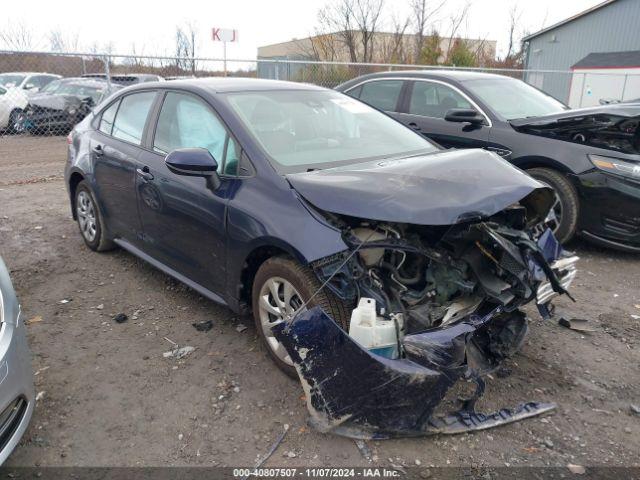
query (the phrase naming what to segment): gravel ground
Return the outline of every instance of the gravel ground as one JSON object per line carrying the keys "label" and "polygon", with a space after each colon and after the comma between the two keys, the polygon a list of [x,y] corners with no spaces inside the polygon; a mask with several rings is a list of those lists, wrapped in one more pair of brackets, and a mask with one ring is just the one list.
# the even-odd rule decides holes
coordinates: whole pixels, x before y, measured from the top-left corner
{"label": "gravel ground", "polygon": [[[232,312],[209,301],[122,250],[97,255],[85,247],[70,214],[62,175],[66,147],[64,137],[0,137],[0,253],[9,267],[27,321],[37,391],[41,393],[30,428],[7,463],[11,466],[160,466],[167,465],[250,466],[267,451],[287,423],[290,431],[266,466],[382,466],[397,465],[498,467],[503,466],[556,466],[577,465],[639,466],[640,415],[632,413],[631,404],[640,405],[640,257],[599,249],[578,241],[569,246],[583,258],[572,291],[577,303],[561,298],[557,307],[589,322],[599,330],[586,335],[544,322],[530,308],[531,330],[523,351],[506,365],[502,375],[487,379],[487,393],[480,403],[482,409],[513,405],[525,400],[556,401],[559,406],[555,414],[477,433],[455,436],[369,442],[372,464],[364,458],[352,440],[320,434],[306,426],[307,413],[300,385],[281,374],[271,363],[259,343],[250,318],[238,318]],[[163,358],[173,343],[195,347],[195,351],[181,360]],[[200,333],[191,324],[211,319],[214,329]],[[118,325],[111,318],[124,312],[130,319]]]}

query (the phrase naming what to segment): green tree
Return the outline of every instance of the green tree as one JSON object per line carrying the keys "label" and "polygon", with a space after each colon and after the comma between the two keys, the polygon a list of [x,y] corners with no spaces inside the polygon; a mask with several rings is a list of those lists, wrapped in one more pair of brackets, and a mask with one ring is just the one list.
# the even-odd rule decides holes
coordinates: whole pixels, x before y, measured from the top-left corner
{"label": "green tree", "polygon": [[461,39],[456,39],[449,53],[449,57],[446,62],[447,65],[462,67],[474,67],[478,65],[476,53],[472,51],[467,42]]}
{"label": "green tree", "polygon": [[440,46],[441,42],[441,38],[437,31],[433,31],[430,35],[424,38],[423,45],[419,57],[419,63],[425,65],[437,65],[442,53]]}

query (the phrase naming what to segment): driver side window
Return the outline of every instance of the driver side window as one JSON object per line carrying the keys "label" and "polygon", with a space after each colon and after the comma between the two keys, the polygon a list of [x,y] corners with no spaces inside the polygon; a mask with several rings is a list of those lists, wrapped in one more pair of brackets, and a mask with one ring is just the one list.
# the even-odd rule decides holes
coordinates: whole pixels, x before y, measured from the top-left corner
{"label": "driver side window", "polygon": [[474,107],[459,93],[455,90],[445,85],[437,83],[425,81],[416,81],[413,86],[409,108],[409,113],[422,116],[444,119],[447,111],[454,108],[474,109]]}
{"label": "driver side window", "polygon": [[206,148],[220,165],[218,173],[226,175],[236,175],[238,163],[237,158],[240,148],[210,107],[201,100],[191,95],[173,92],[169,92],[166,96],[158,118],[154,139],[154,150],[165,155],[178,148]]}

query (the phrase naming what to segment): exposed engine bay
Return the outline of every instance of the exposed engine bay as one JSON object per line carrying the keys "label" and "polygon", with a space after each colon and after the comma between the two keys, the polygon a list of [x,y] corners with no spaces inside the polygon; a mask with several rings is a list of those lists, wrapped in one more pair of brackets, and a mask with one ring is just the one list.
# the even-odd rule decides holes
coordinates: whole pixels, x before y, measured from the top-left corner
{"label": "exposed engine bay", "polygon": [[[530,402],[489,415],[475,413],[475,403],[485,390],[482,377],[520,349],[527,332],[527,319],[518,307],[535,300],[543,313],[553,296],[564,294],[574,277],[577,258],[562,250],[550,231],[541,226],[550,205],[549,190],[539,188],[517,203],[487,218],[471,218],[452,225],[427,226],[381,221],[366,221],[349,216],[321,212],[335,226],[340,228],[349,250],[314,262],[312,266],[324,286],[346,303],[354,306],[348,333],[317,308],[298,314],[291,322],[280,325],[273,331],[293,360],[307,394],[307,401],[313,424],[321,430],[359,438],[384,438],[392,436],[452,433],[487,428],[539,414],[554,408],[553,404]],[[476,382],[476,394],[464,401],[461,410],[444,417],[435,416],[434,411],[452,385],[462,378]]]}
{"label": "exposed engine bay", "polygon": [[583,144],[599,148],[607,149],[629,154],[640,154],[640,117],[632,117],[610,113],[590,113],[592,114],[579,115],[562,118],[556,118],[546,121],[542,119],[523,124],[517,121],[512,122],[512,125],[522,132],[570,142]]}
{"label": "exposed engine bay", "polygon": [[[557,294],[566,293],[566,288],[574,276],[577,258],[567,255],[557,259],[560,249],[550,231],[543,232],[527,220],[527,207],[518,203],[481,222],[470,221],[450,226],[437,227],[381,222],[364,222],[351,218],[334,216],[333,221],[343,229],[345,241],[356,255],[348,252],[318,261],[313,266],[319,278],[342,300],[355,305],[362,297],[375,300],[378,316],[398,324],[399,337],[433,328],[449,326],[473,313],[487,313],[498,305],[507,313],[539,297],[538,302],[544,304]],[[553,245],[546,257],[543,247],[548,241]],[[534,222],[540,219],[534,214]]]}

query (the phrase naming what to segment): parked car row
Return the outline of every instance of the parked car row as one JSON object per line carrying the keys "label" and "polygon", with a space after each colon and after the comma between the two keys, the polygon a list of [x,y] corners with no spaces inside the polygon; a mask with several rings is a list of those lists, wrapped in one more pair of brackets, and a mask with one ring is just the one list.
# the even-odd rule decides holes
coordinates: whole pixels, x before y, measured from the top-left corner
{"label": "parked car row", "polygon": [[[602,244],[630,251],[640,251],[640,105],[625,104],[575,110],[516,79],[477,73],[443,72],[390,72],[359,77],[332,90],[296,83],[246,79],[190,79],[115,87],[101,78],[55,79],[29,98],[14,127],[35,132],[52,122],[70,129],[65,179],[72,216],[87,247],[97,252],[122,247],[209,298],[237,312],[252,312],[257,332],[277,367],[306,384],[310,414],[320,430],[360,438],[472,431],[522,419],[554,409],[554,404],[533,402],[492,415],[476,415],[472,406],[485,389],[481,379],[522,347],[529,325],[520,308],[533,301],[544,318],[551,316],[550,300],[567,292],[575,277],[578,258],[559,245],[577,233]],[[28,421],[33,404],[29,370],[14,374],[19,387],[7,399],[0,421],[11,419],[16,439]],[[451,387],[461,379],[473,379],[479,388],[464,410],[441,419],[433,414]],[[19,326],[15,300],[0,269],[1,298],[9,298],[14,325]]]}
{"label": "parked car row", "polygon": [[150,74],[115,74],[108,77],[106,74],[86,74],[79,77],[66,77],[45,73],[20,72],[0,73],[0,131],[7,133],[19,133],[24,132],[57,134],[61,135],[66,134],[87,115],[89,111],[112,93],[125,86],[146,82],[163,81],[161,76]]}

